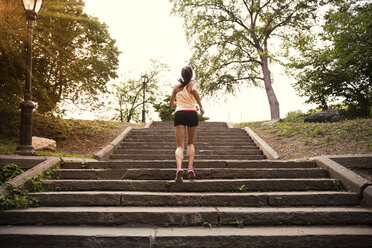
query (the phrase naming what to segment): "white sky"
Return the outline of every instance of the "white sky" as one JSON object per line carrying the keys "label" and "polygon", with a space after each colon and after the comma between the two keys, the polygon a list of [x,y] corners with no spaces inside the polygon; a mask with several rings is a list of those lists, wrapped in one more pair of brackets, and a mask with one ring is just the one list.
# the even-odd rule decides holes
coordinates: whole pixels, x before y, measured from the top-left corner
{"label": "white sky", "polygon": [[[170,14],[171,5],[168,0],[85,0],[86,4],[85,12],[97,17],[109,26],[109,31],[112,38],[116,40],[116,44],[122,53],[119,58],[120,62],[118,74],[129,74],[134,77],[142,75],[148,66],[149,60],[153,58],[169,65],[171,70],[167,78],[166,84],[172,85],[176,84],[182,67],[186,65],[192,53],[184,35],[183,20]],[[270,120],[270,109],[265,90],[261,88],[246,87],[234,96],[217,96],[213,99],[202,99],[205,111],[205,116],[209,117],[211,121],[224,121],[239,122]],[[314,106],[304,104],[305,99],[297,96],[291,85],[294,81],[280,72],[284,71],[278,66],[271,66],[272,75],[275,82],[273,86],[280,105],[281,117],[285,117],[288,111],[301,110],[305,112]],[[157,116],[153,116],[153,120],[158,120]],[[170,86],[169,95],[172,90]]]}

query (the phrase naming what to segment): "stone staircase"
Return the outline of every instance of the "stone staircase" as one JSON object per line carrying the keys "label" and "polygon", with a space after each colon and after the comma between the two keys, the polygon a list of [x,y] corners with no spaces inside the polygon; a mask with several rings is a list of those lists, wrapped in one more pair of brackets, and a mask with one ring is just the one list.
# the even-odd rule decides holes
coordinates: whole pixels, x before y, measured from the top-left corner
{"label": "stone staircase", "polygon": [[[195,164],[197,179],[191,180],[185,179],[183,185],[174,184],[175,168],[175,139],[172,123],[156,122],[147,129],[134,129],[108,161],[82,162],[64,162],[56,173],[58,179],[41,181],[48,191],[28,194],[38,199],[40,207],[21,210],[0,211],[0,247],[210,247],[372,247],[372,209],[360,208],[360,201],[357,193],[344,191],[339,181],[329,178],[327,171],[317,168],[316,163],[310,160],[296,161],[271,161],[267,159],[243,130],[227,128],[226,123],[201,122],[195,143],[196,151]],[[188,167],[185,160],[184,168]]]}

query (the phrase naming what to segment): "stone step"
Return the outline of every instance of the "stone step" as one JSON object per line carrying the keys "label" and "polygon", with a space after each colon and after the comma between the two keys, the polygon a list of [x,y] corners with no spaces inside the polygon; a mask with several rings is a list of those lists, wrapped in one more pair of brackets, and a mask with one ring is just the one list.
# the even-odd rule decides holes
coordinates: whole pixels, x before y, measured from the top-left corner
{"label": "stone step", "polygon": [[[197,131],[197,135],[206,135],[211,136],[218,135],[216,136],[233,135],[240,135],[247,136],[247,133],[242,129],[210,129],[202,130],[198,129]],[[148,135],[175,135],[175,131],[174,129],[170,130],[146,129],[133,129],[130,134],[131,135],[145,136]]]}
{"label": "stone step", "polygon": [[335,191],[340,190],[341,186],[340,182],[336,180],[330,179],[275,179],[262,178],[264,179],[220,179],[206,180],[202,179],[192,180],[184,180],[184,182],[180,184],[176,184],[173,180],[43,180],[42,183],[43,187],[48,190],[67,191],[105,191],[109,190],[116,191],[148,191],[195,192],[244,192],[267,191],[306,191],[310,190],[329,191],[327,190]]}
{"label": "stone step", "polygon": [[[243,168],[238,169],[234,168],[228,169],[223,168],[215,169],[200,168],[195,170],[198,179],[221,179],[223,178],[227,179],[244,178],[324,178],[328,177],[327,171],[319,169],[306,169],[278,168],[272,169],[250,168],[247,169]],[[175,175],[175,169],[145,169],[127,169],[119,170],[115,169],[111,170],[103,169],[60,169],[55,172],[60,179],[114,179],[118,180],[121,179],[144,180],[165,180],[173,178]],[[184,172],[186,176],[187,171],[185,168]]]}
{"label": "stone step", "polygon": [[65,225],[63,226],[4,226],[0,227],[0,239],[4,247],[12,248],[47,247],[63,248],[70,247],[84,247],[97,248],[108,247],[112,248],[123,247],[134,247],[138,248],[147,247],[160,247],[165,248],[170,247],[174,248],[181,247],[262,247],[270,248],[285,247],[314,247],[314,243],[319,248],[349,247],[368,248],[372,246],[372,228],[368,226],[315,226],[311,227],[307,226],[281,227],[246,227],[242,228],[230,227],[215,228],[201,227],[177,227],[173,228],[135,227],[84,226],[77,226]]}
{"label": "stone step", "polygon": [[[227,126],[226,122],[213,122],[207,121],[205,122],[199,122],[199,127],[205,127],[203,126],[212,127],[222,127],[227,128]],[[173,128],[174,126],[174,122],[172,121],[158,121],[160,122],[155,121],[151,124],[150,128],[159,127],[169,127]]]}
{"label": "stone step", "polygon": [[[209,155],[197,154],[194,156],[195,160],[209,160],[216,159],[227,160],[225,159],[232,160],[259,160],[266,159],[266,155],[263,155],[262,151],[259,150],[254,152],[250,155],[219,155],[221,154],[213,155]],[[164,154],[121,154],[116,152],[110,156],[111,161],[112,160],[118,159],[139,160],[166,160],[175,159],[175,155],[173,154],[168,154],[170,155]]]}
{"label": "stone step", "polygon": [[[123,148],[138,149],[175,149],[176,147],[176,142],[124,142],[120,144],[119,149]],[[222,150],[220,149],[229,150],[238,150],[253,149],[257,149],[257,146],[253,143],[246,142],[243,144],[226,144],[228,145],[220,144],[216,144],[214,145],[206,143],[194,143],[195,149],[202,150]],[[185,148],[186,146],[186,141],[185,143]]]}
{"label": "stone step", "polygon": [[[196,169],[203,168],[316,168],[316,162],[309,160],[295,160],[291,161],[269,160],[242,161],[226,160],[204,160],[206,161],[199,160],[194,161],[194,166]],[[116,169],[139,168],[176,168],[176,164],[174,159],[170,160],[161,160],[157,161],[151,160],[139,160],[135,161],[131,160],[104,161],[86,162],[87,163],[67,161],[61,164],[61,168],[66,169]],[[188,164],[186,160],[183,163],[183,167],[186,168]]]}
{"label": "stone step", "polygon": [[[200,142],[211,142],[211,143],[227,141],[225,142],[253,142],[250,137],[238,136],[234,137],[228,136],[196,136],[195,139],[195,143]],[[126,138],[125,138],[124,142],[130,141],[137,142],[135,141],[147,142],[152,141],[163,142],[170,141],[175,142],[175,138],[176,139],[174,135],[170,136],[151,135],[145,136],[132,136],[130,135]]]}
{"label": "stone step", "polygon": [[314,243],[318,248],[343,247],[349,247],[368,248],[372,246],[372,228],[368,226],[299,226],[251,227],[238,228],[234,227],[211,228],[205,227],[178,227],[172,228],[162,227],[120,227],[98,226],[77,226],[65,225],[63,226],[4,226],[0,227],[0,239],[4,247],[12,248],[47,247],[63,248],[70,247],[84,247],[97,248],[108,247],[112,248],[123,247],[134,247],[138,248],[147,247],[160,248],[193,247],[264,247],[268,248],[287,247],[314,247]]}
{"label": "stone step", "polygon": [[243,207],[238,208],[228,207],[122,207],[116,206],[112,207],[43,207],[15,210],[0,211],[0,225],[110,225],[133,226],[197,226],[201,226],[205,223],[224,226],[237,226],[237,221],[243,226],[309,225],[372,225],[372,210],[360,208],[332,207],[303,207],[279,208],[275,207],[271,208]]}
{"label": "stone step", "polygon": [[[256,146],[254,142],[248,141],[244,142],[236,141],[224,141],[214,142],[216,141],[207,142],[195,141],[194,144],[197,147],[212,147],[231,146],[235,147],[246,146]],[[132,145],[134,144],[139,146],[144,145],[149,145],[159,147],[166,146],[170,146],[174,147],[176,146],[176,142],[175,140],[171,141],[152,141],[152,142],[136,140],[126,140],[126,139],[120,144],[123,145]],[[186,145],[186,141],[185,139],[185,143]]]}
{"label": "stone step", "polygon": [[273,207],[296,206],[357,206],[361,204],[357,193],[338,191],[315,191],[293,192],[236,192],[232,193],[212,192],[149,192],[127,191],[59,191],[57,192],[48,192],[28,193],[29,196],[38,200],[40,206],[180,206],[207,206],[252,207]]}
{"label": "stone step", "polygon": [[[199,149],[195,148],[195,154],[208,155],[250,155],[260,151],[258,147],[253,147],[251,148],[242,150],[230,149],[217,149],[219,150],[211,149]],[[113,152],[116,154],[162,154],[173,155],[174,157],[175,152],[175,148],[169,148],[167,149],[160,147],[157,149],[148,149],[140,148],[134,149],[132,148],[128,149],[122,148],[120,147]],[[188,154],[187,153],[187,148],[185,148],[184,151],[184,155]]]}

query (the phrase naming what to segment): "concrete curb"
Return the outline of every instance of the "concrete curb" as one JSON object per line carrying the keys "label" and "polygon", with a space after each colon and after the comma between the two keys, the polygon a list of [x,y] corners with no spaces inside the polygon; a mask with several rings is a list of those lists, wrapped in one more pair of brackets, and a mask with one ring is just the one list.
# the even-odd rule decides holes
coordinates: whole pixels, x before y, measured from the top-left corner
{"label": "concrete curb", "polygon": [[45,161],[37,165],[21,174],[10,180],[4,183],[0,188],[0,195],[6,195],[8,192],[7,188],[8,186],[19,187],[26,183],[26,182],[30,180],[35,176],[51,168],[51,167],[60,163],[60,158],[56,157],[47,157]]}
{"label": "concrete curb", "polygon": [[234,128],[233,124],[230,122],[226,122],[227,127],[230,128]]}
{"label": "concrete curb", "polygon": [[277,152],[271,147],[262,139],[251,129],[249,127],[245,127],[243,128],[246,132],[252,139],[256,144],[263,152],[266,157],[270,160],[275,160],[279,159],[279,156]]}
{"label": "concrete curb", "polygon": [[362,203],[368,207],[372,207],[372,182],[362,177],[333,160],[331,159],[335,157],[344,159],[349,158],[358,157],[354,155],[348,158],[346,154],[342,156],[325,156],[315,157],[314,159],[317,165],[321,168],[326,169],[329,173],[331,178],[337,179],[341,181],[345,189],[358,193]]}
{"label": "concrete curb", "polygon": [[108,159],[115,149],[125,137],[127,137],[133,128],[134,127],[129,126],[117,137],[108,145],[102,149],[94,155],[94,158],[100,161],[104,160],[108,160]]}
{"label": "concrete curb", "polygon": [[146,124],[144,128],[148,128],[152,125],[153,121],[151,121],[151,122]]}
{"label": "concrete curb", "polygon": [[[95,154],[94,153],[94,158],[97,160],[101,161],[108,160],[110,156],[113,152],[115,148],[117,148],[120,144],[130,133],[134,128],[131,126],[129,126],[117,137],[108,145],[99,151]],[[146,124],[147,125],[143,128],[149,128],[152,124],[153,122],[151,121],[150,123]]]}

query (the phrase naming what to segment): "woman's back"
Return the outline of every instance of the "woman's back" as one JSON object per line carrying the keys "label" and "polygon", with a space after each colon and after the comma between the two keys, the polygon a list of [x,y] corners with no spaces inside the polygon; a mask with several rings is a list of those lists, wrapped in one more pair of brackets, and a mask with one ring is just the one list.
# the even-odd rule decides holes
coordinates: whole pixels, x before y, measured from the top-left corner
{"label": "woman's back", "polygon": [[193,86],[192,83],[189,83],[189,84],[183,87],[183,89],[179,91],[176,95],[176,100],[177,104],[176,111],[186,110],[191,111],[196,111],[196,100],[194,96],[190,91],[191,90],[193,90]]}

